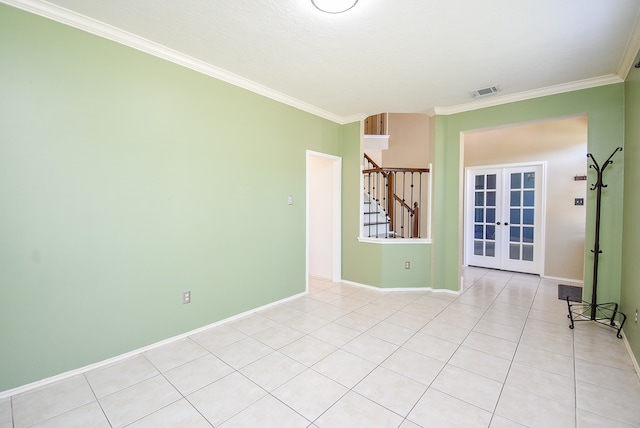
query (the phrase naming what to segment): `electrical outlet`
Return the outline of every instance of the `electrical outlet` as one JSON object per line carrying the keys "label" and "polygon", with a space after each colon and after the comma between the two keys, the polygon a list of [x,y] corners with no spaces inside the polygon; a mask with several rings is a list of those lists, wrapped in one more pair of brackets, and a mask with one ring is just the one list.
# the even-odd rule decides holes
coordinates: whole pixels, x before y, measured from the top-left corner
{"label": "electrical outlet", "polygon": [[191,292],[189,291],[184,291],[182,295],[182,302],[183,304],[187,304],[191,302]]}
{"label": "electrical outlet", "polygon": [[577,206],[583,206],[584,204],[584,198],[575,198],[574,203]]}
{"label": "electrical outlet", "polygon": [[405,263],[405,269],[410,269],[410,263],[411,262],[407,261]]}
{"label": "electrical outlet", "polygon": [[635,314],[635,322],[637,325],[638,321],[638,310],[636,307]]}

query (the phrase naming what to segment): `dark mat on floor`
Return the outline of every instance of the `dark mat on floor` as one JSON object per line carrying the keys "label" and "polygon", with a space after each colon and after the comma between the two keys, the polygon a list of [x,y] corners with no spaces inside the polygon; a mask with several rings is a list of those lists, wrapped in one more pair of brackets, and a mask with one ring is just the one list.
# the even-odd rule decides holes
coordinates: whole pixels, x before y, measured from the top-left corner
{"label": "dark mat on floor", "polygon": [[558,284],[558,299],[565,300],[569,297],[569,300],[575,302],[582,302],[582,291],[583,291],[582,287],[568,285]]}

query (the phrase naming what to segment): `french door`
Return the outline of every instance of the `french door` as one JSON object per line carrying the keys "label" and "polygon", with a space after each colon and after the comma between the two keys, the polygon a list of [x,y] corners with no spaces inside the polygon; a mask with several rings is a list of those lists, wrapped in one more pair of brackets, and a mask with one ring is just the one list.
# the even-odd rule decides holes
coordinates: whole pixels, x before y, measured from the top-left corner
{"label": "french door", "polygon": [[475,167],[467,169],[465,223],[465,253],[467,265],[538,274],[542,273],[543,225],[543,164],[502,167]]}

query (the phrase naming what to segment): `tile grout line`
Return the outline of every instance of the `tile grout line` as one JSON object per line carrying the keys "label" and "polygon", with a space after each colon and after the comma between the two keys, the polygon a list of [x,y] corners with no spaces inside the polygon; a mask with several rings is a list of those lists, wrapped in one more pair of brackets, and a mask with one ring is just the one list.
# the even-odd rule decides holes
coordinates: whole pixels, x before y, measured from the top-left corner
{"label": "tile grout line", "polygon": [[96,393],[94,388],[91,384],[87,376],[87,373],[82,374],[90,389],[95,398],[96,401],[99,406],[101,411],[110,427],[113,428],[113,424],[106,413],[106,412]]}
{"label": "tile grout line", "polygon": [[[370,335],[368,335],[391,344],[398,347],[393,352],[379,363],[370,371],[351,387],[335,402],[321,413],[312,423],[314,424],[320,417],[326,413],[350,392],[352,392],[369,401],[397,415],[402,419],[400,425],[406,421],[407,417],[402,415],[391,409],[361,394],[354,389],[378,368],[386,368],[381,365],[398,351],[406,343],[412,338],[419,333],[421,329],[418,329],[400,345],[388,341],[379,337]],[[360,337],[395,314],[400,312],[404,308],[414,302],[425,294],[420,292],[421,296],[415,298],[408,302],[385,317],[381,319],[377,318],[378,322],[361,332],[355,337],[340,347],[338,349],[356,356],[360,358],[364,358],[343,349],[343,347],[347,344]],[[353,313],[357,313],[357,310],[374,302],[382,299],[382,295],[381,297],[369,302],[365,305],[346,314],[343,317]],[[401,373],[398,373],[390,369],[387,369],[397,374],[398,375],[417,382],[413,379],[409,378]],[[439,313],[451,304],[453,302],[449,302]],[[407,414],[408,415],[416,404],[414,404]],[[424,392],[416,402],[420,400],[424,394]],[[432,321],[434,319],[430,319],[425,325]],[[331,322],[336,322],[341,317]],[[317,371],[310,366],[311,370]],[[394,325],[398,324],[391,322],[390,323]],[[428,384],[425,393],[429,386]],[[331,305],[331,302],[327,303]],[[424,329],[424,326],[420,327]],[[404,327],[398,325],[400,327]],[[335,381],[333,379],[329,379]]]}
{"label": "tile grout line", "polygon": [[[519,337],[512,357],[505,375],[504,380],[500,389],[500,392],[496,401],[489,424],[489,427],[496,415],[497,408],[505,388],[510,371],[514,361],[515,356],[518,350],[522,336],[526,327],[527,320],[532,307],[535,300],[540,283],[539,281],[536,287],[536,292],[529,308],[526,319]],[[513,278],[513,274],[496,298],[501,294]],[[495,303],[495,299],[491,304]],[[498,415],[500,417],[504,416]],[[509,420],[511,419],[505,418]]]}
{"label": "tile grout line", "polygon": [[[379,363],[370,371],[351,387],[347,388],[347,392],[343,396],[330,406],[320,415],[311,423],[315,423],[323,415],[327,412],[341,400],[345,396],[350,392],[357,394],[361,397],[401,417],[402,419],[400,426],[406,419],[406,417],[399,414],[395,411],[381,404],[374,401],[368,397],[367,397],[354,390],[361,383],[378,368],[386,368],[381,365],[398,351],[403,345],[398,345],[376,337],[376,338],[384,341],[399,347],[392,352],[392,353]],[[381,320],[377,323],[362,332],[351,340],[355,340],[356,338],[361,336],[394,314],[400,311],[400,308],[392,314]],[[419,330],[403,342],[405,343],[409,340],[419,332]],[[343,350],[341,346],[339,349],[361,358],[364,358],[345,350]],[[401,374],[389,369],[387,369],[395,373],[408,379],[413,380]],[[411,303],[407,303],[403,308],[410,304]],[[311,366],[310,369],[315,370]],[[346,343],[350,343],[350,341]]]}
{"label": "tile grout line", "polygon": [[[357,382],[352,386],[336,401],[330,406],[321,413],[312,423],[313,424],[325,414],[339,402],[343,398],[349,393],[352,392],[369,401],[388,410],[402,418],[401,425],[406,418],[399,414],[393,410],[386,407],[355,391],[355,388],[365,379],[378,368],[382,367],[382,364],[396,352],[400,349],[402,345],[399,346],[393,343],[387,341],[383,339],[370,335],[370,336],[394,345],[399,347],[387,357],[383,361],[379,363]],[[383,322],[394,314],[399,312],[403,308],[409,305],[412,302],[409,302],[393,312],[370,327],[365,330],[361,332],[355,337],[340,347],[335,351],[342,350],[358,357],[364,358],[348,351],[343,349],[344,346],[361,336]],[[357,308],[348,313],[343,316],[343,317],[348,315],[352,313],[357,313]],[[367,306],[380,298],[370,302],[360,308]],[[317,372],[312,366],[309,368]],[[418,297],[412,300],[413,303]],[[331,322],[337,321],[341,317]],[[409,340],[409,337],[405,342]],[[417,334],[417,330],[415,334],[413,335]],[[324,376],[321,372],[320,374]],[[331,380],[335,381],[336,380],[330,379]]]}
{"label": "tile grout line", "polygon": [[[329,324],[334,323],[339,319],[357,311],[357,309],[352,309],[345,314],[336,319],[332,320],[328,320],[325,318],[319,317],[329,322],[323,326],[317,328],[308,332],[297,330],[304,334],[303,336],[284,346],[282,348],[294,343],[302,338],[306,337],[310,337],[313,339],[321,341],[329,345],[336,347],[336,349],[329,354],[325,356],[310,366],[307,365],[303,362],[299,361],[294,358],[283,353],[278,349],[274,349],[275,352],[279,352],[289,358],[291,358],[306,367],[305,371],[310,370],[328,379],[333,382],[340,384],[333,379],[328,378],[327,376],[313,368],[314,365],[328,357],[344,346],[337,347],[334,345],[319,338],[314,337],[311,334],[319,330],[325,326]],[[350,392],[354,390],[353,389],[357,384],[351,388],[347,388],[346,392],[339,397],[328,407],[319,415],[314,419],[309,422],[309,426],[314,424],[319,418],[327,412],[334,406],[343,398]],[[308,421],[310,420],[286,403],[280,399],[271,392],[266,390],[259,385],[256,385],[265,391],[267,395],[272,397],[277,400],[303,418]],[[338,308],[348,310],[337,305],[333,305],[329,302],[314,299],[313,297],[308,297],[315,301],[324,305],[329,305]],[[380,323],[383,320],[379,320],[376,324],[361,332],[347,343],[349,343],[359,337],[363,335],[364,333]],[[273,390],[278,389],[296,377],[297,375],[293,378],[288,380]],[[255,384],[254,381],[250,379],[238,370],[236,371],[243,376],[248,380]],[[272,320],[281,325],[288,327],[284,322]],[[341,297],[345,297],[344,295],[336,294],[337,298],[333,301],[337,300]],[[322,292],[331,292],[326,289],[333,287],[328,287],[324,289],[323,288]],[[366,303],[362,307],[372,303],[373,301],[362,302]],[[305,310],[304,313],[314,315],[310,312]],[[237,413],[233,417],[239,414],[247,408]],[[265,345],[271,347],[271,346],[261,341]],[[365,377],[369,375],[375,368],[365,376]],[[248,337],[254,337],[252,335]],[[342,326],[348,328],[350,327]],[[258,334],[259,332],[254,333]]]}
{"label": "tile grout line", "polygon": [[[172,402],[137,420],[140,420],[150,416],[184,399],[197,413],[201,415],[204,420],[214,428],[214,424],[206,418],[204,414],[195,406],[191,402],[177,387],[171,380],[166,377],[165,372],[160,371],[160,369],[154,365],[152,361],[147,358],[143,353],[142,355],[160,374],[178,393],[182,398]],[[189,336],[185,339],[190,339],[194,343],[206,350],[209,355],[219,359],[219,358],[214,355],[207,349]],[[167,370],[168,371],[178,368],[204,357],[205,355],[194,359]],[[190,393],[192,394],[233,373],[233,372],[208,384]]]}
{"label": "tile grout line", "polygon": [[[516,347],[516,354],[520,344],[521,340],[528,323],[530,319],[530,315],[533,309],[533,305],[535,304],[536,298],[539,294],[540,287],[542,284],[543,279],[541,278],[536,288],[536,292],[532,301],[532,303],[527,313],[526,321]],[[552,398],[533,392],[529,392],[532,394],[539,397],[554,401],[558,401]],[[576,401],[575,391],[574,394],[574,428],[577,423],[575,420],[577,413],[575,409]],[[514,360],[512,359],[503,388],[503,390],[506,385],[506,380],[513,364]],[[575,371],[575,351],[572,356],[572,362]],[[574,336],[572,333],[572,350],[574,345]],[[539,333],[546,336],[548,333]],[[557,374],[556,373],[548,371],[549,373]],[[574,385],[575,383],[575,373],[574,375]],[[537,368],[540,370],[547,371],[543,369]],[[558,355],[564,355],[563,353]],[[512,387],[518,389],[520,388]],[[553,352],[557,354],[559,353]],[[515,358],[515,352],[514,355]]]}
{"label": "tile grout line", "polygon": [[[256,360],[244,365],[237,369],[215,354],[214,351],[203,345],[191,336],[187,337],[192,343],[205,350],[205,354],[182,363],[177,366],[165,371],[160,371],[156,365],[151,362],[144,353],[140,353],[146,362],[150,364],[157,373],[150,378],[140,381],[105,396],[106,397],[135,386],[160,374],[169,385],[178,392],[180,398],[155,410],[154,411],[135,420],[127,423],[127,425],[135,423],[160,411],[184,399],[208,424],[212,425],[210,421],[190,402],[186,395],[182,393],[169,379],[166,375],[169,371],[210,355],[231,368],[231,372],[220,378],[210,382],[196,390],[191,392],[187,395],[193,394],[198,391],[218,381],[236,373],[264,392],[264,395],[259,399],[247,405],[226,419],[221,423],[226,423],[231,419],[236,417],[262,400],[266,397],[270,397],[276,400],[308,422],[307,426],[311,426],[330,410],[335,408],[348,394],[352,392],[358,396],[396,415],[401,419],[400,425],[406,422],[414,423],[420,425],[408,418],[415,409],[435,381],[442,373],[444,369],[450,365],[454,354],[461,349],[464,343],[473,332],[500,339],[507,340],[502,337],[480,332],[475,330],[484,319],[488,312],[495,308],[496,314],[500,314],[512,316],[512,312],[507,311],[505,300],[508,302],[507,297],[515,299],[514,301],[519,305],[522,300],[517,291],[525,291],[530,287],[525,283],[521,284],[516,276],[512,274],[507,282],[502,285],[499,292],[492,297],[491,303],[486,306],[486,300],[482,298],[482,294],[475,295],[481,297],[477,302],[483,302],[483,306],[477,306],[459,300],[467,296],[469,302],[471,297],[468,293],[472,290],[475,290],[480,280],[488,274],[484,273],[481,277],[477,279],[456,298],[452,300],[446,299],[438,299],[446,301],[446,305],[441,308],[430,318],[417,329],[413,328],[408,328],[389,319],[400,313],[405,313],[404,311],[410,305],[420,299],[425,298],[433,299],[434,297],[422,292],[398,307],[402,299],[385,301],[385,293],[372,300],[362,301],[365,304],[356,308],[352,307],[342,307],[335,304],[336,300],[328,302],[313,300],[319,304],[332,306],[347,311],[342,315],[335,319],[320,318],[327,322],[323,326],[313,329],[308,332],[298,330],[291,326],[286,322],[296,317],[284,319],[274,314],[278,319],[270,318],[257,312],[254,313],[274,322],[273,327],[279,326],[284,327],[291,328],[302,334],[300,337],[282,346],[278,347],[271,345],[256,338],[255,336],[271,327],[260,330],[250,335],[229,324],[230,328],[242,334],[242,338],[225,345],[223,348],[231,345],[245,339],[250,338],[271,350],[267,355],[261,356]],[[346,387],[346,391],[341,395],[326,408],[322,407],[322,413],[310,422],[307,418],[290,406],[271,393],[300,374],[300,373],[276,387],[271,392],[258,384],[239,370],[261,359],[278,352],[288,358],[292,358],[280,351],[284,347],[296,342],[298,340],[308,336],[311,338],[330,345],[335,349],[312,364],[301,363],[305,367],[303,371],[310,370],[319,375],[329,380]],[[468,331],[458,344],[457,342],[454,350],[435,375],[428,385],[408,376],[382,366],[387,361],[401,349],[411,350],[404,347],[408,342],[422,333],[423,329],[443,314],[451,314],[452,318],[446,317],[452,322],[451,326],[466,325],[471,323],[465,323],[465,318],[455,319],[457,315],[466,315],[470,312],[464,312],[464,306],[453,308],[455,304],[468,305],[477,308],[482,309],[482,314],[477,319],[470,329],[464,328]],[[343,349],[345,345],[365,335],[369,336],[390,344],[396,347],[393,351],[378,363],[377,363],[353,385],[349,386],[344,385],[314,368],[315,365],[334,354],[339,350],[361,358],[359,355]],[[382,368],[391,371],[399,376],[403,377],[426,386],[425,390],[407,412],[405,416],[376,401],[374,398],[370,398],[357,391],[356,388],[360,385],[376,370]],[[506,417],[495,414],[504,392],[509,375],[514,367],[515,357],[521,349],[521,342],[527,329],[542,336],[549,336],[560,335],[559,330],[552,330],[546,331],[544,325],[539,323],[539,321],[546,321],[543,314],[536,312],[536,318],[532,318],[533,312],[539,310],[544,311],[544,308],[555,308],[555,305],[551,305],[547,295],[547,284],[540,278],[535,286],[535,291],[532,299],[527,307],[523,305],[522,309],[526,309],[526,314],[522,327],[515,345],[515,349],[510,359],[507,370],[494,406],[489,421],[489,425],[493,422],[496,416],[508,420],[515,416]],[[329,325],[334,325],[343,327],[359,333],[344,344],[338,346],[312,335],[312,334]],[[578,422],[578,411],[577,390],[578,390],[576,346],[578,345],[576,332],[572,330],[571,339],[571,348],[572,352],[571,371],[573,373],[574,409],[574,418],[573,427],[577,426]],[[376,321],[373,325],[368,326],[361,330],[357,330],[337,322],[337,321],[351,314],[356,314],[368,317]],[[398,330],[398,334],[402,333],[402,338],[406,334],[405,330],[411,330],[411,334],[405,339],[393,342],[382,337],[387,337],[393,340],[393,336],[389,335],[389,330],[382,330],[380,338],[368,332],[384,323],[391,328],[396,327],[402,328],[403,330]],[[358,312],[358,310],[371,304],[384,305],[385,303],[393,307],[393,311],[386,315],[382,312],[383,315],[372,317]],[[108,418],[100,400],[97,396],[93,386],[89,381],[88,375],[92,372],[83,373],[84,379],[92,392],[95,401],[97,401],[108,424],[113,427],[114,426]],[[474,404],[450,394],[438,390],[434,388],[434,390],[460,401],[485,411],[486,410]],[[11,426],[15,427],[14,408],[15,395],[10,397]],[[610,368],[621,370],[619,367],[603,364],[599,359],[595,361],[584,360],[593,364],[604,365]],[[549,398],[536,392],[529,392],[537,396],[549,399],[559,403],[563,401]],[[70,412],[82,406],[79,406],[47,419],[48,420],[52,419]],[[506,317],[496,324],[504,326],[507,325],[510,319]],[[539,368],[528,364],[522,363],[529,367],[534,367],[551,373],[558,374],[554,371],[550,371],[544,368]],[[293,308],[307,315],[313,315],[307,310],[302,310]],[[580,336],[581,338],[579,349],[582,349],[583,340],[588,336]],[[341,341],[346,336],[339,334],[335,339]],[[349,294],[342,295],[336,294],[339,298],[347,298]],[[598,412],[596,414],[604,418],[611,418]],[[476,351],[489,355],[494,355],[484,351],[478,350]],[[421,352],[410,350],[424,356],[428,356]],[[566,355],[551,351],[547,351],[560,355]],[[553,324],[560,324],[550,322],[549,328]],[[284,307],[288,302],[280,304]],[[414,315],[410,311],[406,315]],[[494,277],[491,281],[498,282]],[[406,322],[413,322],[407,318]],[[502,284],[502,279],[498,281]],[[499,301],[500,305],[496,306]],[[553,313],[550,309],[548,312]],[[474,309],[473,313],[477,313]],[[484,321],[492,321],[488,319]],[[510,333],[508,337],[512,337]]]}
{"label": "tile grout line", "polygon": [[[501,387],[492,412],[491,410],[491,416],[489,419],[488,427],[490,427],[493,420],[496,414],[495,413],[506,382],[513,358],[515,356],[515,352],[517,352],[517,343],[516,345],[516,349],[509,365],[509,369],[508,369]],[[512,274],[509,279],[504,285],[501,289],[496,295],[491,302],[487,307],[478,321],[474,326],[475,327],[479,323],[489,310],[494,304],[513,278],[514,275]],[[458,346],[461,347],[462,343]]]}
{"label": "tile grout line", "polygon": [[[355,391],[355,388],[374,371],[378,368],[383,366],[381,364],[397,351],[397,348],[396,350],[373,368],[357,382],[352,386],[347,388],[346,392],[342,395],[311,422],[313,425],[325,414],[339,402],[348,394],[351,392],[375,404],[384,408],[401,417],[403,422],[406,418],[391,409],[388,408]],[[381,319],[379,318],[369,317],[376,320],[376,323],[362,331],[358,331],[358,335],[354,337],[344,344],[323,358],[315,363],[311,366],[307,366],[307,369],[312,371],[340,385],[344,386],[335,380],[330,378],[314,369],[313,366],[338,351],[341,350],[357,357],[364,358],[343,349],[348,344],[360,337],[393,315],[399,312],[403,308],[411,303],[410,301],[400,308],[395,310],[385,317]],[[369,301],[363,301],[365,304],[356,308],[351,310],[339,318],[329,321],[329,324],[334,323],[340,325],[342,324],[337,323],[338,320],[347,316],[350,314],[355,313],[360,315],[367,316],[358,312],[358,310],[371,304],[378,300],[381,300],[382,296],[378,297],[380,298]],[[348,297],[348,295],[335,294],[341,296],[334,300],[327,302],[316,300],[317,301],[325,304],[334,306],[343,309],[347,309],[331,303],[341,298]],[[336,346],[330,343],[310,335],[312,333],[317,331],[324,327],[321,327],[305,334],[330,345]],[[401,345],[397,345],[375,336],[370,336],[394,345],[400,349]],[[325,288],[322,292],[332,292],[326,289]],[[412,302],[417,300],[417,296]],[[342,326],[349,329],[351,327]],[[356,297],[352,299],[359,300]],[[277,397],[273,397],[280,401]],[[417,334],[417,330],[414,334]],[[409,340],[409,337],[405,342]],[[290,408],[292,407],[286,405]],[[283,402],[283,404],[287,404]]]}
{"label": "tile grout line", "polygon": [[[411,409],[407,414],[407,418],[404,419],[411,422],[416,423],[408,419],[408,415],[414,410],[417,405],[427,392],[433,383],[447,366],[453,356],[460,348],[465,340],[473,330],[472,328],[462,341],[458,345],[455,350],[434,377],[431,383],[430,383],[425,391],[412,407]],[[455,302],[476,284],[485,274],[480,278],[473,283],[472,285],[438,313],[439,314],[441,313],[452,304]],[[492,300],[492,303],[484,309],[483,314],[474,325],[474,328],[478,324],[484,315],[489,309],[499,294]],[[447,393],[434,389],[439,392],[444,394],[457,400],[464,401]],[[493,418],[494,412],[491,412],[491,416],[489,420],[489,427]],[[476,407],[486,412],[486,410],[465,401],[466,403]],[[503,286],[502,290],[505,288]],[[497,406],[497,400],[496,403]]]}
{"label": "tile grout line", "polygon": [[15,428],[14,408],[14,396],[10,396],[10,402],[11,420],[11,424],[12,428]]}

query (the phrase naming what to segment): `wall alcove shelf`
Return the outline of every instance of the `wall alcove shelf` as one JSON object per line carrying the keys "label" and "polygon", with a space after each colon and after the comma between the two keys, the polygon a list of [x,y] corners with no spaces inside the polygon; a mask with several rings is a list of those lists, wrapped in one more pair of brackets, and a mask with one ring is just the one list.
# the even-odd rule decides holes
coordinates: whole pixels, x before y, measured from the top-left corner
{"label": "wall alcove shelf", "polygon": [[571,321],[570,328],[574,329],[574,323],[578,321],[594,321],[617,330],[617,338],[622,338],[621,332],[627,316],[618,310],[618,303],[613,302],[601,303],[597,303],[598,261],[601,253],[599,239],[600,241],[600,221],[602,189],[608,186],[603,182],[603,174],[608,165],[613,163],[612,158],[618,152],[624,150],[618,146],[605,162],[600,166],[591,153],[587,154],[593,164],[588,165],[597,172],[597,182],[591,186],[591,190],[596,190],[596,210],[595,227],[594,248],[591,250],[594,255],[593,268],[593,280],[591,302],[584,301],[576,303],[571,303],[568,296],[566,299],[569,313],[568,317]]}

